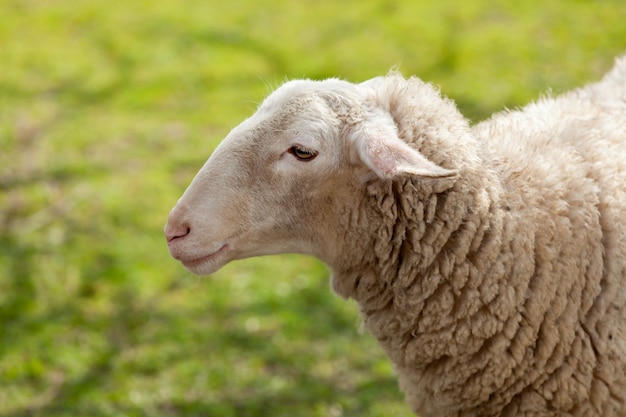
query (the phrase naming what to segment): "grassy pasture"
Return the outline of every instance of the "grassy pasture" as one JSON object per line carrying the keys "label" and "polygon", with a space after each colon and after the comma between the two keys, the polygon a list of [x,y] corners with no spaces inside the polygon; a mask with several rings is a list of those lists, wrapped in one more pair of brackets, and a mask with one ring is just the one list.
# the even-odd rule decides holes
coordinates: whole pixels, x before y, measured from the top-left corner
{"label": "grassy pasture", "polygon": [[375,0],[319,1],[111,0],[4,0],[0,5],[0,417],[211,416],[221,417],[284,416],[410,416],[397,387],[393,370],[372,338],[360,330],[356,306],[329,293],[326,267],[311,258],[293,255],[253,259],[234,263],[208,278],[192,276],[169,257],[161,231],[169,210],[221,138],[255,108],[269,90],[287,78],[336,76],[357,82],[386,72],[393,66],[439,85],[474,122],[504,107],[514,108],[550,90],[556,93],[598,78],[626,48],[626,3],[620,0],[577,1],[399,1]]}

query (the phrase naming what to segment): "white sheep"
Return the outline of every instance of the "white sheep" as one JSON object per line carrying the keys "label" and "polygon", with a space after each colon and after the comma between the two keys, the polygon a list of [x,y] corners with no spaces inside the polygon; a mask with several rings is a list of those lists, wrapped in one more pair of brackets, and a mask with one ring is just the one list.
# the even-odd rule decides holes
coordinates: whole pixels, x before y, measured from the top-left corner
{"label": "white sheep", "polygon": [[416,78],[405,79],[396,72],[358,85],[334,79],[289,81],[271,94],[251,117],[232,130],[202,168],[170,214],[165,230],[171,254],[193,273],[209,274],[233,259],[289,252],[313,255],[331,266],[333,290],[358,302],[365,324],[393,361],[408,403],[419,416],[626,416],[626,59],[625,55],[602,81],[554,98],[545,98],[518,111],[500,113],[472,128],[450,100],[441,97],[436,89]]}

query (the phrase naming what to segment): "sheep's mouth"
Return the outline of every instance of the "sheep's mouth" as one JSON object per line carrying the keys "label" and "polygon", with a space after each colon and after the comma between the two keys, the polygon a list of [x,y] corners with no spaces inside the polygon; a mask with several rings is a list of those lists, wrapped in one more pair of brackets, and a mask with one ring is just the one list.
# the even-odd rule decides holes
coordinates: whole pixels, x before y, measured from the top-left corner
{"label": "sheep's mouth", "polygon": [[202,256],[197,258],[189,259],[180,259],[181,263],[188,269],[192,272],[199,274],[208,274],[215,271],[221,267],[222,264],[215,261],[228,251],[229,247],[228,243],[224,243],[217,251]]}

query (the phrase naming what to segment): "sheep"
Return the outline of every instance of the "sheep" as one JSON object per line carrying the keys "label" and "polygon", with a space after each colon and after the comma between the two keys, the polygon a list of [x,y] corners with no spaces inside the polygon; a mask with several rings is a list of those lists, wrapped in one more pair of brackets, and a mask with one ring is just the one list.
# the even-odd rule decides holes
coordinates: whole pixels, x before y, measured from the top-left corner
{"label": "sheep", "polygon": [[268,96],[253,115],[232,130],[214,151],[170,213],[165,229],[170,254],[189,270],[200,275],[210,274],[234,259],[290,252],[312,255],[330,266],[332,289],[342,297],[356,299],[365,324],[394,364],[402,391],[413,411],[422,416],[626,416],[626,54],[601,81],[556,97],[545,97],[519,110],[502,112],[472,127],[452,102],[430,84],[395,72],[358,84],[337,79],[288,81]]}

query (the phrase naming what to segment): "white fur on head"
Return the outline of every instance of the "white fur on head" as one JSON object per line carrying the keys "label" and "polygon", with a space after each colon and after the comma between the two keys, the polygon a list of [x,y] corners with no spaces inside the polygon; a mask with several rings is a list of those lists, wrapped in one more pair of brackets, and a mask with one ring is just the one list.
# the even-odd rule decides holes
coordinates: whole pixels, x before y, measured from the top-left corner
{"label": "white fur on head", "polygon": [[[231,131],[198,173],[171,213],[165,230],[171,254],[193,272],[201,274],[212,273],[231,260],[254,256],[293,252],[315,255],[330,264],[334,263],[338,252],[328,238],[318,236],[317,226],[327,221],[322,214],[333,210],[337,200],[343,198],[344,207],[350,206],[358,196],[351,194],[358,186],[377,178],[385,180],[406,176],[436,178],[452,176],[456,173],[438,166],[400,138],[397,127],[388,109],[373,97],[373,84],[362,88],[337,79],[318,82],[305,80],[289,82],[268,97],[256,113]],[[315,156],[309,158],[299,158],[299,151]],[[378,80],[383,88],[385,80]],[[347,160],[353,163],[342,165]]]}
{"label": "white fur on head", "polygon": [[444,169],[429,160],[418,151],[408,145],[398,137],[397,129],[390,116],[382,112],[378,114],[370,114],[360,123],[356,125],[351,138],[361,160],[381,179],[390,179],[405,175],[413,175],[432,178],[451,177],[456,175],[456,171]]}

